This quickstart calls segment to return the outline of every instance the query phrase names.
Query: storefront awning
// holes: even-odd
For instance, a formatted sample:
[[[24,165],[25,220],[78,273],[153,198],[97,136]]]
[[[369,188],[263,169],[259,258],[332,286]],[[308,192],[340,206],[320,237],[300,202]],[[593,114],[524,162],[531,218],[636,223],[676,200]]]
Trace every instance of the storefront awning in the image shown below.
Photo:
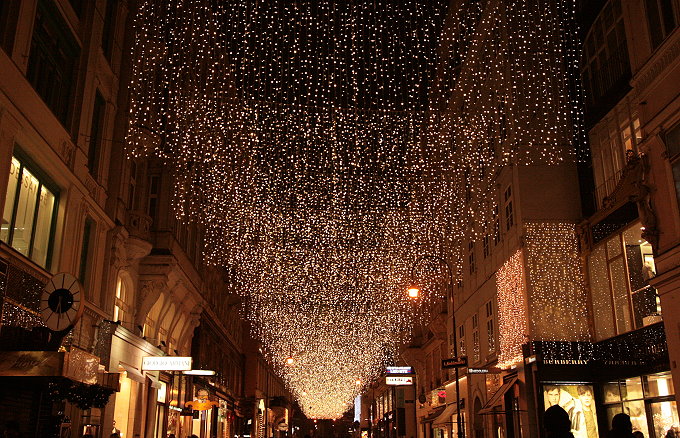
[[[452,423],[451,417],[457,412],[457,405],[454,403],[447,405],[443,412],[435,419],[433,423],[433,427],[438,427],[442,428]]]
[[[118,367],[122,367],[127,373],[127,377],[132,380],[136,381],[143,384],[147,381],[144,375],[139,371],[135,368],[122,362],[120,362]]]
[[[421,419],[421,423],[426,423],[434,421],[445,409],[445,406],[441,406],[436,408],[435,409],[435,410]]]
[[[493,409],[501,400],[507,391],[514,385],[517,380],[517,376],[514,376],[507,381],[506,381],[486,403],[478,413],[479,414],[488,414],[492,413]]]

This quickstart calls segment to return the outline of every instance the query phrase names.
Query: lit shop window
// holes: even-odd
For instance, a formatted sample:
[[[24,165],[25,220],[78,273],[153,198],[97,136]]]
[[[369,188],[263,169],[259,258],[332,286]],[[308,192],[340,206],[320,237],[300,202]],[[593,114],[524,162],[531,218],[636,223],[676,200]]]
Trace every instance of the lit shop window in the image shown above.
[[[594,313],[596,336],[598,340],[610,337],[660,321],[661,310],[656,290],[647,282],[655,275],[656,271],[651,245],[642,238],[642,228],[639,222],[624,231],[611,236],[595,248],[588,258],[589,277]]]
[[[634,431],[641,431],[645,437],[653,437],[662,438],[668,436],[676,436],[673,434],[669,435],[668,431],[677,429],[680,425],[674,393],[672,378],[669,372],[660,374],[646,375],[613,382],[606,383],[603,388],[604,401],[607,417],[607,424],[611,424],[611,420],[616,414],[625,413],[630,416]]]
[[[57,201],[54,188],[48,188],[40,178],[32,171],[27,168],[17,157],[13,157],[10,168],[10,172],[0,234],[0,239],[41,266],[46,267],[51,246],[53,231],[53,220],[55,216]]]

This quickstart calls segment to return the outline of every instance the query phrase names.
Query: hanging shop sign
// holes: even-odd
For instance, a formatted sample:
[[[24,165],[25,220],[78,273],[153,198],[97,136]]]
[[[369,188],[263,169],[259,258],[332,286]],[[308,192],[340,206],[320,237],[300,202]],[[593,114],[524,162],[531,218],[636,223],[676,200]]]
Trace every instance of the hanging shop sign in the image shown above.
[[[0,376],[61,376],[63,373],[65,353],[59,352],[37,351],[2,351],[0,354]]]
[[[386,374],[414,374],[413,369],[412,367],[408,366],[389,366],[387,367],[386,368]]]
[[[413,377],[409,376],[386,376],[386,384],[389,385],[397,386],[406,385],[412,385],[413,383]]]
[[[442,368],[446,369],[447,368],[457,368],[466,367],[467,365],[467,357],[465,356],[459,356],[461,357],[456,357],[445,359],[442,360]]]
[[[192,369],[192,357],[185,357],[163,356],[159,357],[155,356],[147,356],[143,357],[142,366],[142,371],[187,371]]]

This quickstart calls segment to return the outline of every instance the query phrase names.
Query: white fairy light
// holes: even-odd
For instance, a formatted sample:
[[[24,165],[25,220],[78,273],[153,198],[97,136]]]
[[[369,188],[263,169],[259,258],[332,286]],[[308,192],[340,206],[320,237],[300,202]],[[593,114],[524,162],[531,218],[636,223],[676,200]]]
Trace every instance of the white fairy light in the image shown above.
[[[205,229],[205,261],[227,267],[246,303],[248,316],[269,357],[309,418],[338,418],[364,386],[376,377],[399,343],[407,339],[410,325],[443,295],[432,279],[421,279],[422,291],[414,302],[404,294],[413,264],[424,254],[437,254],[451,261],[456,276],[461,268],[459,249],[463,236],[476,235],[488,220],[493,204],[494,179],[500,167],[511,163],[557,163],[569,158],[571,143],[565,125],[578,118],[567,91],[572,52],[564,53],[565,38],[558,21],[573,10],[564,9],[573,2],[487,2],[487,10],[477,9],[482,2],[466,2],[448,17],[446,32],[440,33],[443,4],[417,0],[289,1],[144,0],[138,11],[127,144],[130,156],[162,158],[174,176],[174,208],[178,218],[199,223]],[[443,65],[454,67],[439,74],[426,105],[438,44]],[[475,44],[481,30],[490,43]],[[449,96],[438,103],[433,95]]]

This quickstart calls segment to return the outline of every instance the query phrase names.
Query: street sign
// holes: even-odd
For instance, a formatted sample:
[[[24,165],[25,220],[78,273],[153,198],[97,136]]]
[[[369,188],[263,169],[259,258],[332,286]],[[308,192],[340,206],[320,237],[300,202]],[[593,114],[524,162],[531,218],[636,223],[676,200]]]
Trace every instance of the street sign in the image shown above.
[[[445,359],[442,360],[442,368],[446,369],[447,368],[457,368],[466,367],[467,365],[467,357],[465,356],[459,356],[461,357],[456,357]]]

